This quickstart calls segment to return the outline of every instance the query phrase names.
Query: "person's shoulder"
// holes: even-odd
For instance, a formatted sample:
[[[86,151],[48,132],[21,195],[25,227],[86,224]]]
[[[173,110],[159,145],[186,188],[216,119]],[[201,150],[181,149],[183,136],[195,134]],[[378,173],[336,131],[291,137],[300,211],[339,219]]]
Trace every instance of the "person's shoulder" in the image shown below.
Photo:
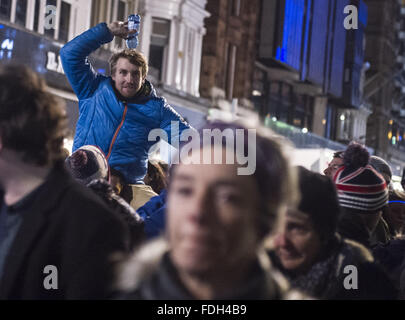
[[[362,244],[356,241],[348,239],[343,239],[341,253],[342,254],[346,257],[352,260],[354,260],[360,263],[365,262],[374,262],[374,259],[372,254],[371,251]]]
[[[69,211],[70,219],[76,219],[92,221],[93,225],[106,220],[112,222],[117,219],[114,213],[103,200],[103,199],[90,189],[72,179],[70,180],[69,185],[61,199],[61,205],[64,209],[64,211]]]
[[[118,276],[114,285],[114,288],[119,295],[121,299],[131,299],[139,294],[139,290],[143,284],[155,275],[164,256],[168,249],[168,243],[162,238],[158,238],[145,244],[120,264],[119,269]]]

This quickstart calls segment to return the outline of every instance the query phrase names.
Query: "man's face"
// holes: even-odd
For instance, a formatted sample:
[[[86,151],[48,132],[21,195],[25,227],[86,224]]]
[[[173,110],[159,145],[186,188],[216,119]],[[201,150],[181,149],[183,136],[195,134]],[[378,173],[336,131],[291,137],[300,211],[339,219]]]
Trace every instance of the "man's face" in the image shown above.
[[[275,236],[274,241],[277,256],[285,269],[295,273],[306,272],[316,260],[321,250],[321,240],[318,234],[315,230],[312,223],[307,215],[297,210],[288,210],[287,216],[282,231]]]
[[[142,86],[145,77],[142,73],[142,67],[131,64],[129,60],[121,57],[117,61],[114,74],[112,76],[113,82],[114,80],[115,87],[120,93],[123,97],[130,98],[134,96],[139,90]]]
[[[256,182],[252,176],[237,176],[237,166],[232,164],[180,164],[174,170],[169,188],[167,212],[168,216],[167,235],[169,239],[172,260],[178,270],[184,273],[198,275],[208,275],[231,270],[244,262],[252,260],[255,254],[259,242],[258,233],[258,191]]]
[[[327,176],[328,176],[333,179],[334,176],[337,171],[340,167],[344,165],[344,161],[342,158],[336,157],[332,159],[332,160],[328,165],[328,167],[324,170],[324,174]]]

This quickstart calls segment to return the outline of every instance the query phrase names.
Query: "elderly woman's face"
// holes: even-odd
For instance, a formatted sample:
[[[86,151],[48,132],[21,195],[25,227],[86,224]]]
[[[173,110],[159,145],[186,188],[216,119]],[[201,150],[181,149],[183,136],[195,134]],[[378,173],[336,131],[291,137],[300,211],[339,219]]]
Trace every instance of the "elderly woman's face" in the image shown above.
[[[321,251],[321,240],[312,223],[309,216],[297,210],[288,210],[284,225],[282,231],[275,236],[274,243],[277,255],[282,265],[285,269],[297,274],[303,273],[307,272],[316,261]]]

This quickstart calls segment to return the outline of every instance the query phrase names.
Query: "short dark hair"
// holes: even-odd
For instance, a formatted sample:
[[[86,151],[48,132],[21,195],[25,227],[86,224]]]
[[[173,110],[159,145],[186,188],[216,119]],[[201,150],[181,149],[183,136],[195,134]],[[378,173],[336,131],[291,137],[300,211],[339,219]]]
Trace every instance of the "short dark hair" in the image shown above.
[[[339,158],[343,159],[344,157],[344,150],[340,151],[338,151],[334,152],[333,157],[334,158]]]
[[[146,57],[140,52],[136,50],[132,49],[126,49],[122,51],[114,54],[113,54],[109,60],[110,66],[111,75],[115,74],[116,64],[119,59],[120,58],[124,58],[128,59],[131,64],[141,67],[142,71],[142,76],[145,78],[148,72],[148,63]]]
[[[0,135],[3,146],[11,150],[16,151],[22,155],[22,160],[28,163],[40,166],[54,165],[58,161],[63,160],[64,155],[63,144],[63,140],[67,131],[67,120],[62,101],[51,94],[48,90],[44,80],[26,66],[12,64],[0,65]]]

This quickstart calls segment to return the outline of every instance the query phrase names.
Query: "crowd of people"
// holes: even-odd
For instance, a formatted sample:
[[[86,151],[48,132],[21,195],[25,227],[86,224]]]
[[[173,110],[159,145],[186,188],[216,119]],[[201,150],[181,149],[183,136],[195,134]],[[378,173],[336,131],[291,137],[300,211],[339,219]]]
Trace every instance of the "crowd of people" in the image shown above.
[[[371,156],[363,145],[353,142],[344,150],[337,151],[323,174],[291,165],[288,152],[293,146],[284,138],[259,125],[241,121],[208,121],[200,128],[192,128],[156,91],[147,79],[148,66],[145,57],[137,50],[125,50],[113,55],[110,62],[111,78],[95,73],[85,57],[116,36],[124,38],[136,31],[128,31],[126,23],[99,24],[70,41],[60,51],[65,72],[79,100],[79,115],[72,153],[64,151],[63,142],[68,128],[63,103],[50,93],[40,76],[23,65],[0,65],[0,299],[164,299],[168,300],[215,299],[340,299],[370,299],[393,300],[405,298],[405,192],[393,188],[391,167],[382,158]],[[185,130],[194,131],[193,149],[185,143],[180,146],[181,161],[171,165],[147,158],[152,142],[148,140],[149,132],[156,128],[164,130],[171,139]],[[254,173],[240,174],[240,161],[248,150],[254,150]],[[206,131],[227,133],[219,139],[204,139]],[[177,124],[178,132],[172,132],[173,123]]]

